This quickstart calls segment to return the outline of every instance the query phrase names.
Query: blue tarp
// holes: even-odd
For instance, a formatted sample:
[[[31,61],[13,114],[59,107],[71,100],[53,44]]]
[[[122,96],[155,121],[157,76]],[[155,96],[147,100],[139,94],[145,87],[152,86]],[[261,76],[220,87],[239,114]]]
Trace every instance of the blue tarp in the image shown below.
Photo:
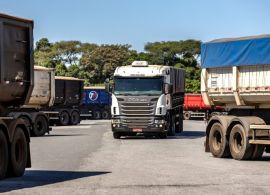
[[[202,68],[221,67],[241,66],[250,65],[270,65],[270,35],[265,36],[249,37],[244,38],[234,39],[223,39],[201,44],[201,64]]]

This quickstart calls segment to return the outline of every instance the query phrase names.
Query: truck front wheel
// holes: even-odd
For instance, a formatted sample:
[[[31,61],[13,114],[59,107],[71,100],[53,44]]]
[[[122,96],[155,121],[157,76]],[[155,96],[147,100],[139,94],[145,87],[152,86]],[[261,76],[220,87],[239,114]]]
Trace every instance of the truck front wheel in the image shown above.
[[[113,132],[113,135],[114,139],[120,139],[121,135],[119,132]]]
[[[226,137],[224,133],[223,134],[222,125],[219,123],[214,123],[210,130],[209,139],[209,145],[210,151],[214,157],[221,158],[228,157],[230,154],[228,143]]]
[[[18,177],[23,175],[26,167],[27,161],[27,141],[25,135],[23,131],[20,127],[17,127],[15,131],[13,140],[11,144],[11,165],[10,172],[11,176],[13,176]]]
[[[8,164],[8,145],[6,137],[1,129],[0,130],[0,179],[1,179],[5,178],[7,170]]]
[[[229,144],[232,157],[237,160],[244,160],[251,159],[254,150],[254,146],[250,144],[249,143],[248,137],[246,135],[245,130],[242,125],[238,124],[232,128],[230,135]]]

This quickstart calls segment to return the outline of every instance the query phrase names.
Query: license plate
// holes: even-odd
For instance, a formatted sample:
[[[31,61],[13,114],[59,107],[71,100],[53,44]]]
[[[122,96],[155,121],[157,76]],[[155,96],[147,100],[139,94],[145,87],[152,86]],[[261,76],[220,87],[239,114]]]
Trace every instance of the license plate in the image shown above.
[[[133,132],[142,132],[142,128],[133,128]]]

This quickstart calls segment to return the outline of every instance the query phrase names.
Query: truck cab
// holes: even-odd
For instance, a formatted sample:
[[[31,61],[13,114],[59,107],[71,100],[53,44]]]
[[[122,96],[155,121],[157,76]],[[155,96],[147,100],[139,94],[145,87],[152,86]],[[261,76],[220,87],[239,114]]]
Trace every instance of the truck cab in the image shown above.
[[[163,138],[168,135],[166,134],[173,135],[177,132],[182,131],[182,110],[184,91],[184,71],[173,67],[157,65],[150,65],[145,61],[136,61],[132,63],[132,65],[119,67],[115,70],[114,77],[114,83],[112,91],[112,104],[111,108],[112,124],[112,129],[114,138],[119,138],[123,136],[142,134],[146,135],[153,134]]]

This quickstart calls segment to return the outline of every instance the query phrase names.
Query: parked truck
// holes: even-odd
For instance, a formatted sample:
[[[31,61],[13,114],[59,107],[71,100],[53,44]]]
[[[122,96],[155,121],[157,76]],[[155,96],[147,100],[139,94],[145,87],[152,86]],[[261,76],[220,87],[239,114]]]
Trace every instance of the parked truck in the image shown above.
[[[114,138],[118,139],[122,136],[141,134],[147,135],[152,134],[158,135],[161,139],[167,137],[167,134],[172,135],[183,130],[183,106],[184,98],[185,74],[184,70],[168,66],[154,65],[150,65],[145,61],[136,61],[128,66],[121,66],[117,68],[114,73],[114,82],[112,94],[112,104],[111,108],[112,122],[112,129]]]
[[[205,145],[207,151],[212,153],[214,157],[227,157],[231,155],[234,159],[240,160],[251,159],[256,159],[260,158],[265,150],[269,152],[270,138],[270,45],[270,35],[229,39],[222,39],[202,44],[201,57],[202,70],[201,77],[201,91],[205,104],[211,106],[222,106],[228,110],[228,116],[213,116],[209,121],[206,128],[206,140]]]
[[[205,104],[204,102],[201,94],[186,94],[184,98],[184,109],[183,118],[186,120],[188,120],[192,118],[199,118],[207,120],[210,117],[216,115],[225,114],[224,110],[222,107],[218,106],[210,106]]]
[[[79,107],[82,102],[82,98],[83,80],[71,77],[61,77],[55,76],[55,69],[51,68],[47,68],[39,66],[34,66],[34,74],[35,78],[34,81],[35,85],[28,104],[23,106],[23,111],[30,113],[34,111],[38,111],[44,114],[51,124],[68,125],[77,125],[80,121],[80,114]],[[29,124],[33,126],[31,133],[35,136],[40,136],[44,135],[47,131],[48,124],[47,120],[38,120],[37,124],[38,128],[35,128],[35,123],[31,122],[31,118],[24,118]]]
[[[34,82],[33,77],[33,21],[16,17],[0,14],[0,74],[0,89],[1,93],[0,98],[0,180],[8,176],[20,176],[24,174],[25,168],[31,166],[30,151],[29,143],[30,139],[29,130],[26,123],[21,119],[16,116],[8,116],[10,107],[16,108],[21,106],[29,100],[33,87]]]
[[[80,106],[81,116],[86,118],[101,119],[109,119],[111,116],[110,112],[111,104],[111,94],[103,87],[94,86],[92,87],[84,87],[84,97],[82,106],[81,107]]]

